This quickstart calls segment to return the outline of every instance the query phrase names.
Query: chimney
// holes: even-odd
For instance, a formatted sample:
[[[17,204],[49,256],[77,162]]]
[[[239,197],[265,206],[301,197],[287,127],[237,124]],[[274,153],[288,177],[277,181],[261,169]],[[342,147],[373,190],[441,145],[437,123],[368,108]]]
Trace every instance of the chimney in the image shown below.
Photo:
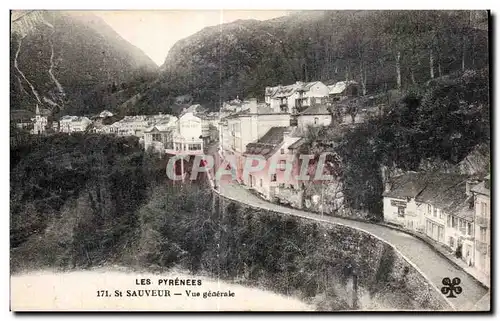
[[[257,106],[257,100],[256,98],[253,98],[249,99],[249,105],[250,113],[252,114],[256,114],[258,113]]]
[[[384,192],[387,192],[391,191],[392,187],[392,185],[390,181],[388,179],[384,184]]]
[[[476,180],[467,180],[466,183],[466,191],[465,191],[467,196],[471,196],[472,194],[471,189],[479,182]]]

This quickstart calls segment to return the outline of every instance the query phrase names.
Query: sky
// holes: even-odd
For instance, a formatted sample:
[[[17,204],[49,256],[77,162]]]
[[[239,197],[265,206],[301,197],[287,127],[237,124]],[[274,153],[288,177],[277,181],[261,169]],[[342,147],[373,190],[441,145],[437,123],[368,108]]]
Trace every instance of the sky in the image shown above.
[[[162,65],[170,48],[179,40],[187,37],[199,31],[205,27],[231,22],[240,19],[250,19],[265,20],[287,15],[289,11],[279,10],[190,10],[172,10],[138,11],[124,10],[122,11],[98,11],[93,13],[103,18],[116,32],[117,32],[125,39],[140,49],[152,59],[158,66]]]

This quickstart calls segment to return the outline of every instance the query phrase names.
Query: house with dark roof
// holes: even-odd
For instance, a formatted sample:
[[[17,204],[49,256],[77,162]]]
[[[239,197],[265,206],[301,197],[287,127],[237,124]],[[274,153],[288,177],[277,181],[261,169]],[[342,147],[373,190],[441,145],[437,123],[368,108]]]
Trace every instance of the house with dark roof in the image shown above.
[[[265,92],[265,102],[276,112],[284,112],[292,114],[297,114],[303,111],[308,107],[315,103],[325,102],[329,94],[329,90],[327,86],[320,81],[306,82],[297,81],[296,83],[284,86],[280,85],[273,87],[266,87]]]
[[[299,140],[298,131],[292,127],[272,127],[260,138],[254,142],[247,144],[244,154],[245,162],[242,169],[241,178],[242,182],[259,193],[266,199],[273,200],[276,193],[276,189],[281,185],[297,185],[295,177],[296,176],[297,166],[294,155],[290,153],[288,147]],[[259,162],[265,162],[260,166]]]
[[[384,220],[389,223],[397,225],[414,232],[423,234],[446,247],[452,252],[458,253],[461,258],[468,264],[472,266],[474,262],[474,198],[471,192],[471,187],[474,183],[465,175],[461,175],[432,172],[410,172],[390,179],[386,184],[384,194]]]

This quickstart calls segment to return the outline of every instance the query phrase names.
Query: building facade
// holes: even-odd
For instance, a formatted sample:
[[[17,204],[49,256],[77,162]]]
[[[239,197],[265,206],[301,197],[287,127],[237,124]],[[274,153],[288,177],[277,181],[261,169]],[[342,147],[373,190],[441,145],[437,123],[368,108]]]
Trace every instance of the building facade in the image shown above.
[[[62,116],[59,122],[59,131],[65,133],[81,132],[85,131],[92,122],[90,119],[84,116]]]
[[[436,173],[416,173],[412,172],[395,177],[387,182],[384,194],[384,221],[401,227],[414,232],[423,234],[449,250],[455,256],[482,273],[489,276],[490,262],[490,208],[488,183],[483,182],[477,183],[463,175]]]
[[[474,186],[471,190],[474,196],[475,210],[474,216],[475,222],[474,237],[475,235],[475,250],[474,248],[475,264],[476,268],[486,275],[489,279],[490,275],[491,247],[491,214],[490,191],[490,175],[488,175],[483,181]]]
[[[169,154],[181,154],[194,155],[203,154],[204,147],[203,130],[203,122],[201,118],[196,116],[193,113],[189,112],[182,115],[178,120],[172,135],[172,144],[165,147],[165,152]]]
[[[286,86],[266,87],[265,94],[265,100],[274,112],[281,112],[293,114],[297,114],[303,111],[315,103],[325,103],[330,91],[326,85],[319,81],[313,82],[298,82]]]

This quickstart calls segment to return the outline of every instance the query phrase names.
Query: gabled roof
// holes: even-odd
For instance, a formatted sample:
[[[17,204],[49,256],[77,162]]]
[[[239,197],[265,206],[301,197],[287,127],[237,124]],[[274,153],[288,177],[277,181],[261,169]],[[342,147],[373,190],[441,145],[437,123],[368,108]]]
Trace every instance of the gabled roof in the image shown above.
[[[302,86],[302,90],[307,91],[308,91],[315,85],[322,82],[318,81],[314,81],[312,82],[308,82],[303,84]]]
[[[153,131],[165,132],[173,130],[176,126],[175,127],[175,122],[169,122],[171,121],[167,122],[162,122],[154,125],[147,128],[144,132],[155,132]]]
[[[273,155],[279,146],[283,143],[284,133],[289,130],[289,127],[271,127],[269,131],[256,142],[248,144],[246,148],[245,155],[261,155],[267,158]]]
[[[266,87],[265,91],[265,95],[268,96],[274,96],[276,93],[279,87],[280,86],[276,86],[274,87]]]
[[[295,84],[291,84],[293,85],[282,86],[278,86],[278,88],[275,93],[272,97],[286,97],[290,96],[295,93],[298,89],[298,86]]]
[[[339,94],[343,92],[349,86],[347,85],[359,84],[355,81],[351,80],[349,81],[341,81],[334,84],[335,85],[328,86],[329,90],[329,94]]]

